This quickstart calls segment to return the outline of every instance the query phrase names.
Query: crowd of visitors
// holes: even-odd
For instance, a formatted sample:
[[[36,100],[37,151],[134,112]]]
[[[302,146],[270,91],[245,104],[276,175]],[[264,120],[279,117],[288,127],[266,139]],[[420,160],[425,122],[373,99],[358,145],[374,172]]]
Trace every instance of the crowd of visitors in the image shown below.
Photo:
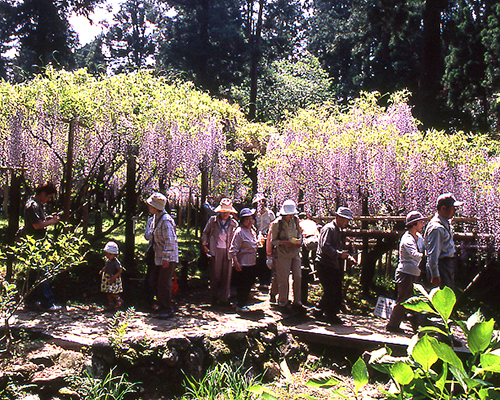
[[[266,197],[257,193],[252,202],[255,208],[242,208],[238,213],[230,198],[222,198],[216,208],[207,201],[202,206],[209,217],[201,237],[201,249],[210,261],[210,289],[212,306],[230,307],[232,283],[236,289],[235,304],[237,313],[249,313],[248,303],[250,292],[258,279],[261,291],[269,294],[269,302],[284,313],[294,311],[300,313],[310,312],[313,317],[335,324],[342,324],[338,314],[345,309],[342,289],[346,261],[355,266],[358,261],[347,251],[345,230],[353,219],[352,211],[346,207],[339,206],[332,221],[321,227],[307,214],[299,211],[297,204],[291,199],[283,201],[277,216],[267,206]],[[439,195],[436,205],[436,213],[429,222],[422,237],[427,218],[418,211],[410,211],[406,217],[406,230],[401,239],[399,249],[399,261],[395,274],[397,294],[396,304],[386,328],[390,332],[401,333],[400,323],[405,317],[406,309],[401,304],[413,294],[413,284],[419,280],[423,257],[427,256],[426,269],[430,285],[454,287],[455,265],[455,250],[451,220],[459,206],[463,204],[450,193]],[[154,193],[145,201],[151,216],[146,225],[145,237],[149,244],[146,256],[147,268],[146,286],[152,309],[160,319],[172,318],[174,314],[172,295],[172,280],[179,260],[178,241],[175,221],[166,210],[167,199],[162,193]],[[101,291],[107,295],[108,309],[119,308],[123,302],[120,296],[123,290],[121,276],[123,270],[118,259],[119,249],[115,242],[109,241],[104,248],[106,263],[100,272],[102,276]],[[38,237],[45,235],[46,227],[59,221],[59,216],[45,216],[44,206],[56,193],[55,185],[48,184],[37,188],[35,196],[28,201],[25,208],[26,233]],[[41,308],[57,311],[50,285],[47,281],[29,301],[35,301]],[[308,282],[318,279],[324,291],[317,306],[308,308]],[[292,291],[288,285],[292,277]]]

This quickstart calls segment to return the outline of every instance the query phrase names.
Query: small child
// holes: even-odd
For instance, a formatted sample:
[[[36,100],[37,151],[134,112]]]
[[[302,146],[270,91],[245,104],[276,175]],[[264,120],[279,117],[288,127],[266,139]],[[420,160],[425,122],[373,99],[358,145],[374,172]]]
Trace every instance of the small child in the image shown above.
[[[122,268],[120,263],[116,256],[119,252],[118,245],[114,242],[108,242],[104,248],[104,252],[107,259],[104,268],[98,273],[102,275],[101,287],[101,291],[107,294],[108,305],[106,309],[112,311],[115,307],[119,308],[124,303],[119,294],[123,292],[121,278]]]

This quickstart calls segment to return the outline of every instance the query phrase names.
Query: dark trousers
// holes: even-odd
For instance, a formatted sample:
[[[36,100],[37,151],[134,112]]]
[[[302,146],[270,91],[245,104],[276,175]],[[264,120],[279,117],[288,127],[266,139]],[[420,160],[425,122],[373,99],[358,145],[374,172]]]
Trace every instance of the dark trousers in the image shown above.
[[[441,279],[441,287],[449,286],[453,291],[455,287],[455,277],[456,261],[455,257],[448,257],[444,258],[440,258],[438,261],[438,267]]]
[[[343,268],[335,268],[331,265],[326,265],[322,263],[316,263],[316,271],[323,289],[323,295],[318,306],[326,315],[331,316],[336,315],[339,311],[343,303],[342,292],[342,286],[344,273]]]
[[[151,284],[151,276],[156,268],[154,259],[155,255],[154,254],[154,250],[152,245],[150,245],[147,250],[145,256],[144,261],[147,267],[144,285],[145,293],[149,304],[153,304],[154,300],[155,293]]]
[[[55,296],[51,288],[50,279],[44,281],[40,284],[36,286],[32,293],[25,298],[25,303],[31,305],[31,306],[38,302],[41,308],[49,308],[54,305]],[[37,281],[45,279],[45,273],[30,268],[28,275],[29,275],[27,289],[31,288]]]
[[[440,283],[441,288],[447,286],[454,290],[455,286],[455,280],[456,258],[454,257],[447,257],[443,258],[438,258],[438,270],[440,275],[441,281],[441,285]],[[431,275],[429,269],[427,269],[427,276],[429,283],[431,280]]]
[[[406,311],[405,307],[400,305],[413,295],[413,283],[417,281],[418,276],[416,276],[404,273],[398,273],[396,285],[397,285],[397,295],[396,304],[392,312],[388,325],[394,327],[398,327],[405,316]]]
[[[164,268],[161,266],[156,266],[152,269],[150,279],[150,285],[153,291],[156,296],[160,310],[167,312],[172,311],[172,281],[177,263],[173,262],[170,262],[168,267]]]
[[[308,303],[308,285],[314,281],[313,271],[314,269],[314,260],[316,256],[316,250],[309,250],[304,246],[302,246],[301,251],[302,255],[301,259],[302,261],[302,279],[301,283],[302,287],[301,294],[302,300],[301,298],[302,304],[307,305]]]
[[[237,291],[237,306],[242,307],[247,304],[251,288],[255,282],[255,266],[243,266],[241,271],[233,270],[233,281],[236,287]]]
[[[271,270],[267,267],[266,263],[267,257],[265,247],[259,247],[257,251],[257,262],[255,266],[255,272],[259,282],[259,285],[263,285],[268,286],[271,284]]]

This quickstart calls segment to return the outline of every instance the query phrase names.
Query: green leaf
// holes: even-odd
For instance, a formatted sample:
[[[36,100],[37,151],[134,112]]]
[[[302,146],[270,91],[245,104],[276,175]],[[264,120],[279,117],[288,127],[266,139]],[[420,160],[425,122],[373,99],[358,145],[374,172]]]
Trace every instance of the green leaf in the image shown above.
[[[432,366],[438,359],[438,357],[431,344],[427,335],[426,335],[420,339],[414,347],[411,356],[418,364],[420,364],[425,371],[429,371]]]
[[[435,326],[426,326],[424,327],[420,327],[419,330],[420,333],[426,333],[430,332],[431,333],[433,332],[438,333],[446,337],[447,335],[448,337],[448,333],[441,329]]]
[[[413,370],[410,366],[403,362],[397,362],[392,366],[391,371],[391,375],[399,384],[403,385],[407,385],[413,380],[414,376]]]
[[[364,386],[368,383],[369,379],[368,371],[365,363],[360,357],[353,366],[352,370],[352,374],[355,384],[355,389],[356,393]]]
[[[432,304],[442,317],[445,322],[448,320],[453,310],[454,306],[456,302],[456,297],[452,289],[448,287],[444,287],[444,288],[437,291],[433,294],[432,299]]]
[[[481,371],[490,372],[500,373],[500,356],[494,354],[488,353],[484,354],[481,354],[480,359],[481,368],[480,369]]]
[[[335,378],[331,377],[330,378],[316,379],[313,378],[309,380],[306,384],[306,386],[310,387],[321,388],[327,389],[337,385],[342,382],[341,381]]]
[[[453,375],[457,380],[462,387],[465,392],[468,392],[468,387],[466,381],[466,376],[464,372],[465,371],[461,371],[452,365],[449,366],[451,372]]]
[[[442,369],[441,373],[440,373],[438,378],[435,382],[435,387],[437,387],[440,391],[442,393],[444,389],[445,386],[448,373],[448,364],[446,363],[444,363]]]
[[[476,323],[470,330],[467,340],[468,346],[470,351],[474,354],[485,351],[488,347],[490,345],[493,333],[494,325],[494,320],[490,318],[490,320],[486,322]]]
[[[427,301],[425,301],[418,297],[411,297],[401,305],[410,310],[417,312],[422,312],[434,314],[438,314],[436,312]]]
[[[465,374],[462,362],[451,347],[445,343],[440,342],[433,338],[429,338],[432,347],[439,359],[450,364],[460,371]]]
[[[479,390],[479,395],[481,400],[493,400],[500,399],[500,388],[484,388]]]

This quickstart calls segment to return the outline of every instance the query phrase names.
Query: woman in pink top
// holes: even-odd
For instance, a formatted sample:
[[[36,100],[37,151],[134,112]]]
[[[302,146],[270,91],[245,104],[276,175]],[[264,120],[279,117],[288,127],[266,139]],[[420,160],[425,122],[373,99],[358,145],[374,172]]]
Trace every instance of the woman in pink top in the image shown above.
[[[229,305],[229,300],[232,266],[228,251],[235,231],[237,228],[237,223],[231,215],[238,213],[232,206],[232,200],[227,198],[222,198],[218,207],[214,210],[216,214],[209,219],[203,232],[201,241],[202,247],[202,251],[210,257],[211,265],[210,283],[212,299],[211,301],[213,306],[220,305],[224,306]]]
[[[250,311],[246,305],[250,291],[255,281],[255,269],[258,247],[256,233],[253,227],[255,219],[254,216],[255,210],[245,208],[240,211],[240,225],[236,230],[231,245],[229,253],[233,261],[234,272],[234,280],[237,290],[237,304],[236,308],[237,312],[246,312]]]

